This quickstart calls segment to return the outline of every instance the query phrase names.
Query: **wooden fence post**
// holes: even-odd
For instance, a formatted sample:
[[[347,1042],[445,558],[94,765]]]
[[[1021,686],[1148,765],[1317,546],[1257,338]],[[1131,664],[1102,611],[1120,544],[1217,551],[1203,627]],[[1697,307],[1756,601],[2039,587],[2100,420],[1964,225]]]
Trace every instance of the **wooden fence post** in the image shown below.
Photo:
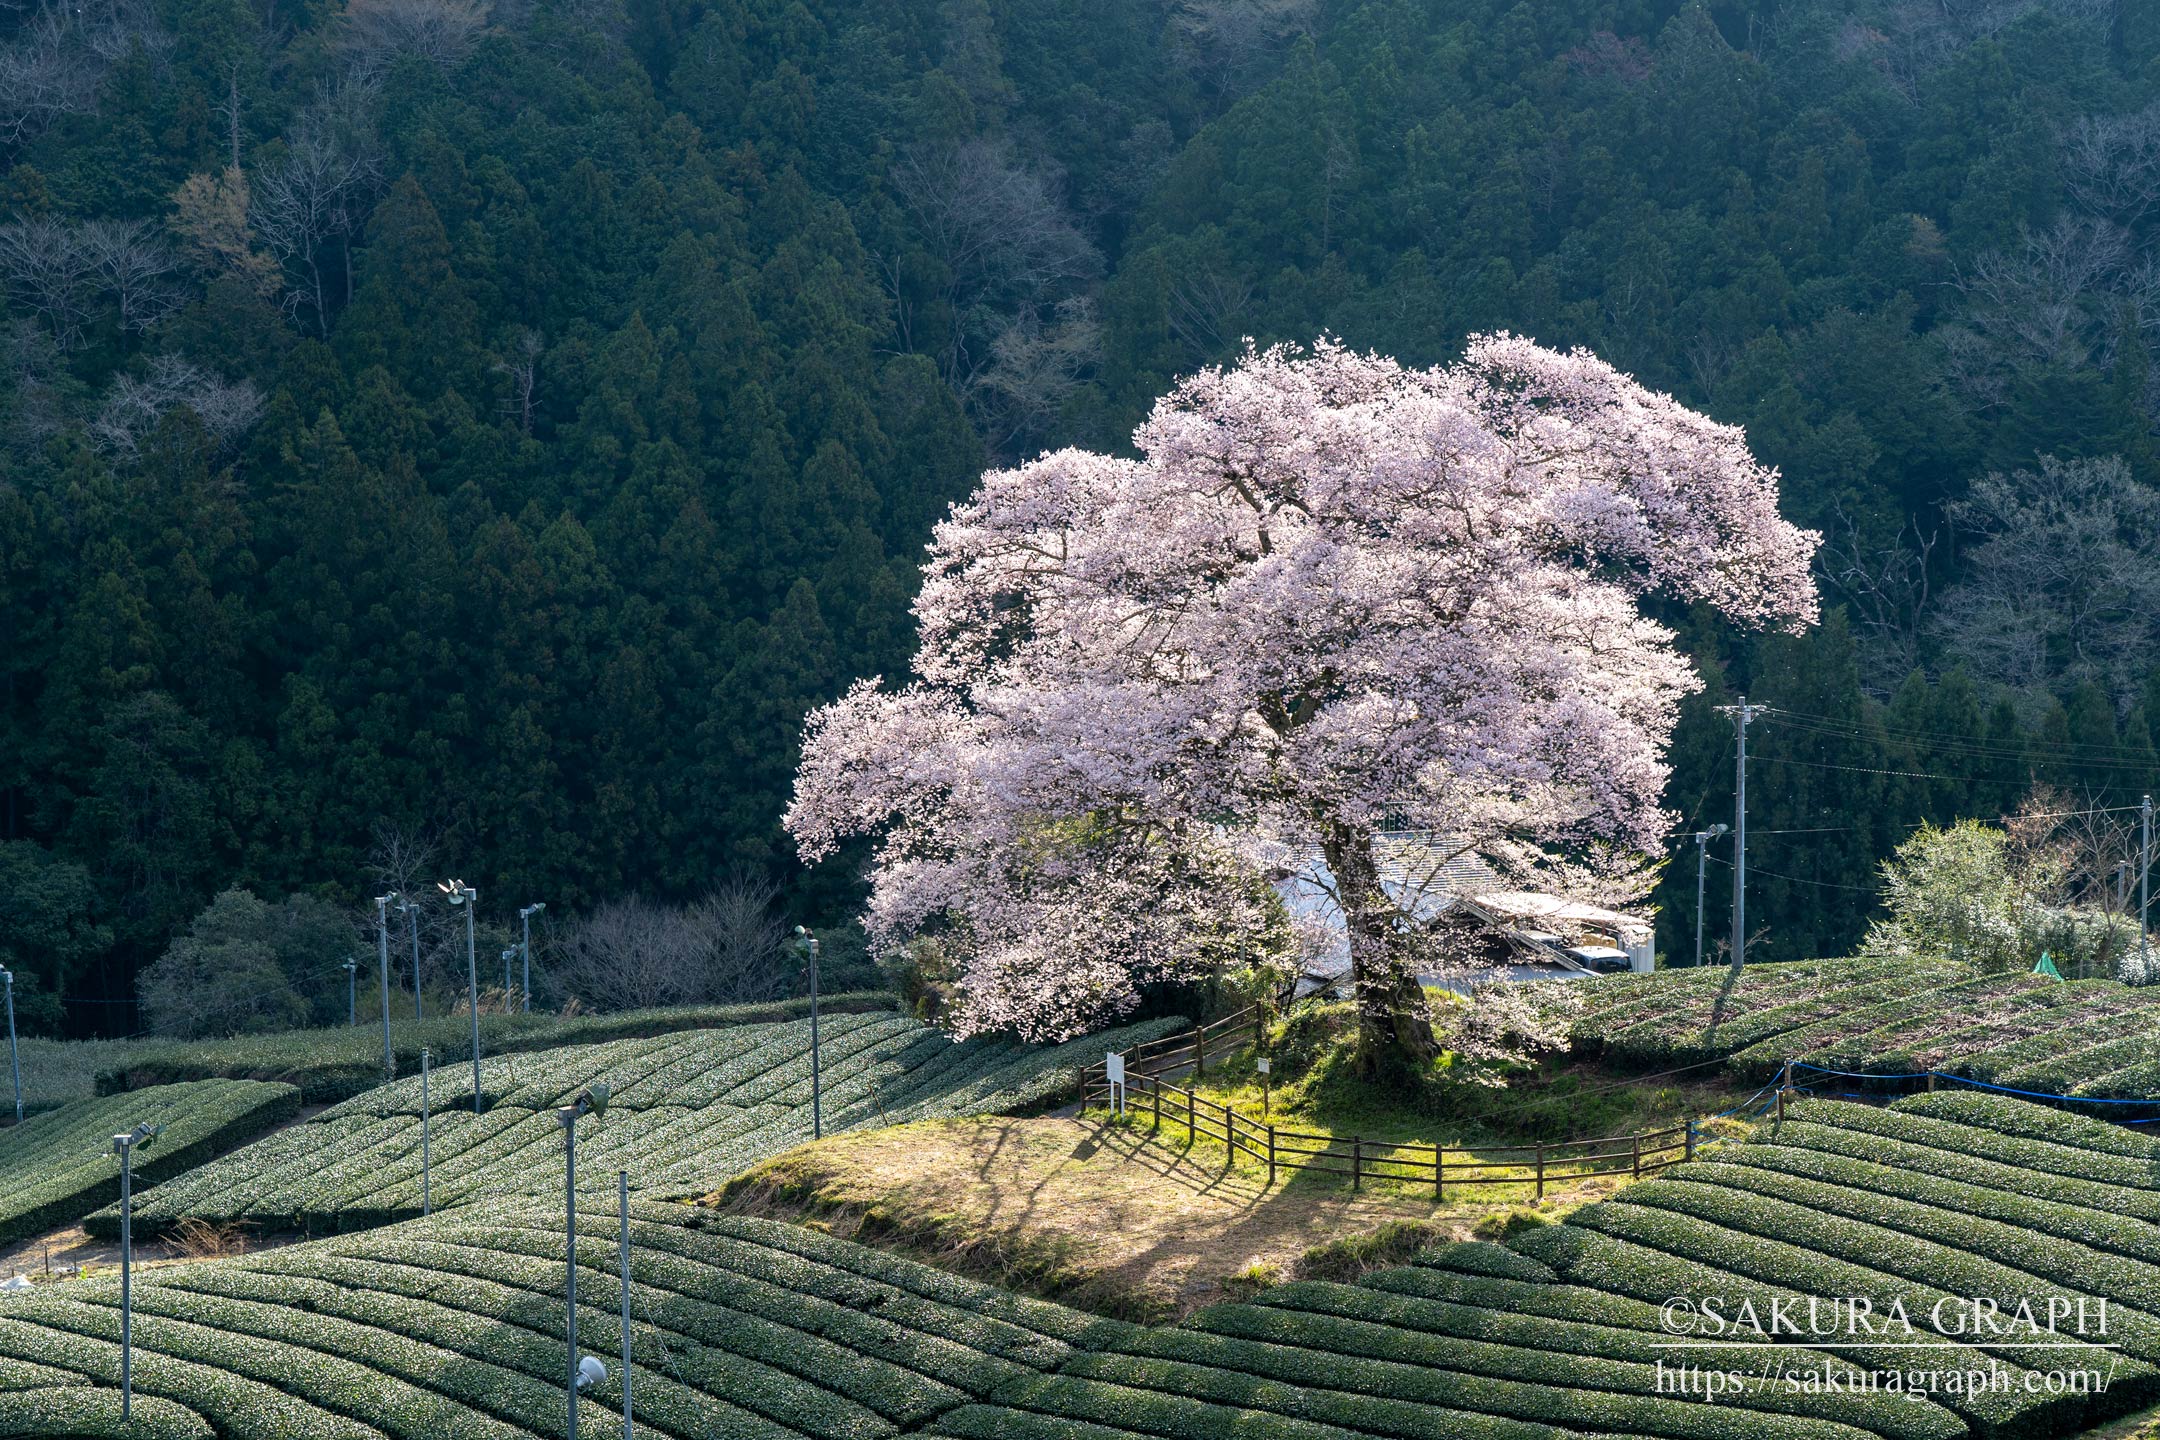
[[[1787,1094],[1791,1086],[1792,1070],[1792,1062],[1787,1059],[1782,1068],[1776,1099],[1777,1119],[1782,1123],[1786,1117]]]
[[[1541,1203],[1545,1193],[1545,1147],[1543,1142],[1538,1142],[1536,1148],[1536,1200]]]
[[[1642,1172],[1642,1162],[1641,1137],[1639,1133],[1631,1137],[1633,1178],[1639,1180]]]
[[[1187,1104],[1188,1146],[1196,1146],[1197,1142],[1196,1109],[1196,1095],[1194,1089],[1186,1088]]]
[[[1272,1188],[1276,1182],[1276,1134],[1275,1127],[1271,1123],[1267,1126],[1268,1164],[1268,1185]]]
[[[1159,1074],[1149,1076],[1153,1094],[1153,1133],[1159,1135],[1162,1119],[1162,1081]]]
[[[1926,1091],[1931,1093],[1936,1091],[1937,1087],[1937,1080],[1935,1072],[1931,1071],[1926,1073]]]
[[[1195,1032],[1195,1060],[1194,1073],[1196,1078],[1205,1078],[1205,1053],[1206,1025],[1201,1025]]]
[[[1353,1136],[1353,1188],[1354,1192],[1361,1190],[1362,1148],[1362,1138]]]
[[[1444,1201],[1444,1146],[1435,1145],[1435,1200],[1438,1204]]]

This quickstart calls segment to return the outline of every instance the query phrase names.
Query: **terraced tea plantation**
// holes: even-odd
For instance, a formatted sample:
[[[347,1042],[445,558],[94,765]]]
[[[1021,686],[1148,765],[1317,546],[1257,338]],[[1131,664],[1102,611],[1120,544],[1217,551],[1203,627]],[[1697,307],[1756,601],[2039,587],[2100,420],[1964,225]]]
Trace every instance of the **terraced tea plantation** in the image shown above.
[[[297,1113],[300,1093],[292,1086],[248,1081],[215,1080],[155,1087],[123,1096],[78,1101],[33,1117],[20,1126],[0,1130],[0,1243],[10,1242],[78,1219],[117,1198],[120,1178],[111,1138],[144,1122],[163,1125],[163,1132],[137,1153],[134,1167],[138,1185],[178,1174],[260,1134]]]
[[[561,1184],[563,1146],[555,1110],[598,1081],[612,1089],[606,1116],[579,1123],[580,1170],[593,1186],[612,1189],[617,1170],[628,1170],[641,1194],[676,1196],[709,1192],[750,1165],[813,1138],[812,1084],[808,1021],[699,1030],[483,1060],[481,1113],[474,1114],[470,1064],[440,1067],[428,1081],[427,1203],[440,1208],[492,1194],[553,1194]],[[138,1200],[136,1224],[154,1234],[187,1218],[320,1232],[376,1225],[422,1213],[422,1081],[418,1075],[362,1094],[244,1150],[159,1186]],[[828,1016],[821,1024],[825,1129],[1017,1109],[1070,1089],[1080,1064],[1183,1025],[1173,1017],[1044,1049],[988,1039],[959,1043],[913,1019],[886,1012]],[[89,1221],[93,1234],[117,1233],[116,1208]]]
[[[2032,974],[1981,976],[1960,964],[1864,959],[1753,966],[1730,988],[1723,968],[1686,969],[1587,982],[1580,990],[1588,1007],[1570,1027],[1576,1047],[1631,1067],[1660,1069],[1720,1058],[1748,1076],[1767,1079],[1789,1060],[1838,1071],[1901,1075],[1941,1072],[2018,1090],[2106,1099],[2160,1097],[2160,987],[2133,988],[2108,980],[2063,981]]]
[[[1139,1328],[1016,1297],[809,1230],[637,1201],[629,1260],[639,1435],[852,1438],[924,1433],[975,1440],[1338,1440],[1552,1440],[1583,1435],[1646,1440],[2028,1440],[2069,1435],[2160,1400],[2160,1147],[2142,1134],[1995,1097],[1941,1094],[1878,1108],[1803,1100],[1783,1124],[1510,1242],[1450,1245],[1354,1284],[1298,1282],[1204,1311],[1182,1328]],[[232,1437],[524,1436],[562,1433],[564,1238],[559,1204],[488,1200],[421,1221],[153,1275],[138,1282],[136,1382],[147,1422],[128,1434]],[[116,1293],[108,1282],[0,1299],[0,1415],[37,1415],[43,1434],[114,1435]],[[1912,1318],[1910,1332],[1803,1335],[1707,1361],[1676,1349],[1666,1306],[1674,1298],[1787,1306],[1856,1296]],[[578,1246],[584,1348],[603,1358],[620,1355],[614,1213],[581,1211]],[[1974,1336],[1960,1321],[1973,1299],[2107,1302],[2105,1341],[2067,1329],[2038,1351],[2015,1334]],[[1744,1385],[1709,1401],[1676,1391],[1671,1371],[1685,1359],[1744,1374],[1809,1378]],[[620,1393],[612,1378],[587,1394],[584,1424],[618,1434]],[[2097,1385],[2050,1386],[2048,1374],[2091,1373]]]

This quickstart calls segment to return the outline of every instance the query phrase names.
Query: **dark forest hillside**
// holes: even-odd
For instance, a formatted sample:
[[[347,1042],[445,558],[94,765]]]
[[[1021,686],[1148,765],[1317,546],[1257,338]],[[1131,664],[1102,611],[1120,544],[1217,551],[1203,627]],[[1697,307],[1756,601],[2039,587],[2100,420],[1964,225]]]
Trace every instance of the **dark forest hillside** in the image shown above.
[[[1764,720],[1750,733],[1755,916],[1774,956],[1838,951],[1862,932],[1876,863],[1921,818],[2005,811],[2040,781],[2104,805],[2151,787],[2160,659],[2160,8],[2121,0],[1334,0],[162,0],[12,1],[0,13],[0,938],[30,1021],[125,1030],[133,974],[222,889],[361,899],[385,834],[424,835],[494,903],[694,895],[733,866],[768,867],[806,918],[842,915],[853,897],[837,866],[804,880],[778,830],[801,714],[858,676],[904,669],[915,567],[932,523],[986,465],[1064,443],[1115,447],[1172,377],[1261,341],[1320,334],[1430,364],[1483,328],[1582,346],[1748,432],[1785,477],[1787,515],[1824,531],[1829,622],[1808,637],[1748,643],[1675,613],[1710,682],[1681,729],[1670,805],[1690,824],[1729,817],[1731,726],[1708,709],[1739,691],[1815,720]],[[1661,891],[1668,949],[1693,941],[1693,845]]]

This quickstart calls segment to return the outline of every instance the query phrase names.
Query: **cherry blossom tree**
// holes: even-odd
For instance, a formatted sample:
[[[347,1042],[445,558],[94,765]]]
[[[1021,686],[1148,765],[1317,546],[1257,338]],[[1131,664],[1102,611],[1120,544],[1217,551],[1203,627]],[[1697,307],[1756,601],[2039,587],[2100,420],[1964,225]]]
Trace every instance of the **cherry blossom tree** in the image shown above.
[[[1817,612],[1808,566],[1820,538],[1778,517],[1775,473],[1754,462],[1741,435],[1640,386],[1593,356],[1498,334],[1474,338],[1458,364],[1420,372],[1322,340],[1314,349],[1273,348],[1180,382],[1135,434],[1137,459],[1065,450],[986,478],[936,531],[916,608],[920,640],[912,681],[896,691],[866,681],[810,717],[788,828],[813,863],[854,835],[878,835],[867,924],[881,947],[929,931],[962,959],[957,1027],[1064,1036],[1129,1006],[1146,980],[1190,974],[1284,930],[1264,882],[1271,855],[1296,842],[1321,846],[1347,922],[1364,1063],[1429,1061],[1436,1045],[1418,976],[1429,936],[1381,885],[1375,837],[1403,827],[1444,834],[1506,871],[1601,847],[1653,851],[1672,819],[1658,807],[1678,700],[1699,683],[1667,629],[1640,614],[1638,598],[1654,589],[1713,608],[1737,623],[1802,628]]]

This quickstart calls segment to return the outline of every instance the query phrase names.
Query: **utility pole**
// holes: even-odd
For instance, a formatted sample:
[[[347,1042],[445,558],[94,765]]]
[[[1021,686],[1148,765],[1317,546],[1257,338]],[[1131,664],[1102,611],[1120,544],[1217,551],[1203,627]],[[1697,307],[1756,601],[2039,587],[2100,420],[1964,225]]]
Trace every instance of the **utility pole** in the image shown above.
[[[1699,968],[1702,964],[1704,939],[1706,850],[1708,841],[1728,833],[1729,827],[1723,824],[1717,824],[1704,831],[1697,832],[1694,837],[1698,847],[1698,880],[1696,936],[1694,965]]]
[[[805,927],[797,925],[796,934],[807,953],[810,994],[811,1052],[813,1067],[813,1139],[822,1139],[821,1091],[821,1062],[819,1042],[819,1005],[818,996],[820,944],[818,938]]]
[[[358,962],[356,958],[349,957],[343,967],[348,971],[348,1027],[357,1026],[356,991],[356,978]]]
[[[18,1126],[24,1121],[24,1111],[12,992],[13,980],[12,970],[0,967],[0,985],[4,985],[11,1067],[13,1078],[14,1119]]]
[[[1719,712],[1734,715],[1737,739],[1734,838],[1734,885],[1731,975],[1736,981],[1744,967],[1746,944],[1745,885],[1746,843],[1746,729],[1751,720],[1769,707],[1749,704],[1743,694],[1736,705],[1718,707]]]

